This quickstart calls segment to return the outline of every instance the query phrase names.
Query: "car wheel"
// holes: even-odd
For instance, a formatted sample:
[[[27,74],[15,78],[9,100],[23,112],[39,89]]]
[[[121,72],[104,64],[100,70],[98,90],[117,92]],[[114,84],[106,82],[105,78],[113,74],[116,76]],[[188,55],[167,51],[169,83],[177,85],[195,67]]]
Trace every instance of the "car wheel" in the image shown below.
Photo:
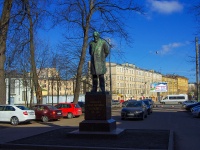
[[[16,117],[12,117],[11,120],[11,125],[18,125],[19,123],[19,119]]]
[[[49,120],[47,116],[42,116],[42,119],[41,117],[42,122],[48,122]]]
[[[68,120],[69,119],[73,118],[73,114],[72,113],[68,113],[67,116]]]

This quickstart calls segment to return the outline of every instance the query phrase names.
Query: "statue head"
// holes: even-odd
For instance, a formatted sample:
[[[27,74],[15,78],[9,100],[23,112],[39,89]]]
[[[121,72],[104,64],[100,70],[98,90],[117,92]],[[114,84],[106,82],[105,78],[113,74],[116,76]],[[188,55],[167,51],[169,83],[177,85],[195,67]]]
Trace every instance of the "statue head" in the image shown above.
[[[100,35],[96,30],[93,34],[94,40],[94,42],[97,42],[99,40],[100,36]]]

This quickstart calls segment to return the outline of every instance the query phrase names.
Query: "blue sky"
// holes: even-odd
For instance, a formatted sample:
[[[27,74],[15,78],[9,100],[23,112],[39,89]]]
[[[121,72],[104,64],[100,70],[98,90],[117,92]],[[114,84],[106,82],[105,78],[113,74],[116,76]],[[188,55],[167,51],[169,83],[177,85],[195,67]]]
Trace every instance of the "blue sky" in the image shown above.
[[[119,45],[113,37],[110,39],[114,46],[111,50],[111,61],[117,63],[129,63],[134,64],[141,69],[145,69],[158,71],[165,75],[168,74],[174,74],[186,77],[189,79],[189,82],[196,82],[196,76],[195,55],[196,57],[195,48],[195,38],[197,31],[197,23],[194,14],[190,11],[193,1],[185,0],[143,0],[138,2],[144,5],[145,15],[137,13],[129,17],[128,17],[126,25],[129,26],[128,31],[132,36],[132,40],[131,47],[127,46],[125,42]],[[63,34],[61,29],[56,29],[51,31],[47,32],[43,35],[48,37],[52,44],[60,41],[60,35]],[[118,50],[123,51],[123,55],[116,57]]]
[[[184,1],[180,0],[146,0],[144,5],[147,11],[145,15],[134,15],[134,18],[129,18],[131,19],[126,21],[131,24],[131,28],[129,31],[133,37],[133,42],[131,48],[125,45],[125,44],[121,47],[125,52],[123,59],[117,59],[113,58],[112,61],[120,63],[126,62],[135,64],[139,68],[159,71],[163,74],[175,74],[187,77],[189,80],[189,82],[195,82],[196,80],[195,52],[195,38],[197,31],[197,23],[195,20],[195,16],[190,12],[191,6],[191,1],[185,0]],[[115,48],[112,50],[115,51]],[[117,43],[116,48],[117,50]]]

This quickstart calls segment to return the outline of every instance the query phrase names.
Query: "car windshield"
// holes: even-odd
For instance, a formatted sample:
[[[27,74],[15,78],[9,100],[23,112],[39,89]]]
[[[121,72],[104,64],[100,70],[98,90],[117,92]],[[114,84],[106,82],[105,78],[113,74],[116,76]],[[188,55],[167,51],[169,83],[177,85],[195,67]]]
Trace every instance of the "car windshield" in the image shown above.
[[[30,110],[30,109],[24,106],[15,106],[18,108],[22,110]]]
[[[79,104],[75,104],[75,108],[80,108]]]
[[[126,107],[141,107],[142,105],[142,103],[140,102],[135,101],[137,102],[131,102],[127,103]]]
[[[52,110],[56,110],[58,109],[54,106],[48,105],[47,107]]]

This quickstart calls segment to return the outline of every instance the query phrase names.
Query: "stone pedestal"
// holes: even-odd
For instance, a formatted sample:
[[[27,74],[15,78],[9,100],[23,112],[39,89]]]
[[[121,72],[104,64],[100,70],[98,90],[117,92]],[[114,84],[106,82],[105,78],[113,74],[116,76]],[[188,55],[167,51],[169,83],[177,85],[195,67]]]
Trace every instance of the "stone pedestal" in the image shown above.
[[[104,93],[100,92],[95,93],[89,92],[87,92],[85,98],[85,120],[80,123],[79,126],[79,131],[106,131],[108,132],[116,129],[116,121],[112,119],[111,118],[111,95],[107,92]]]
[[[79,130],[78,130],[71,132],[71,134],[86,135],[112,135],[117,136],[121,134],[125,130],[121,129],[117,129],[116,126],[116,122],[115,120],[111,118],[111,94],[110,96],[109,92],[87,92],[85,96],[85,120],[79,123]]]

